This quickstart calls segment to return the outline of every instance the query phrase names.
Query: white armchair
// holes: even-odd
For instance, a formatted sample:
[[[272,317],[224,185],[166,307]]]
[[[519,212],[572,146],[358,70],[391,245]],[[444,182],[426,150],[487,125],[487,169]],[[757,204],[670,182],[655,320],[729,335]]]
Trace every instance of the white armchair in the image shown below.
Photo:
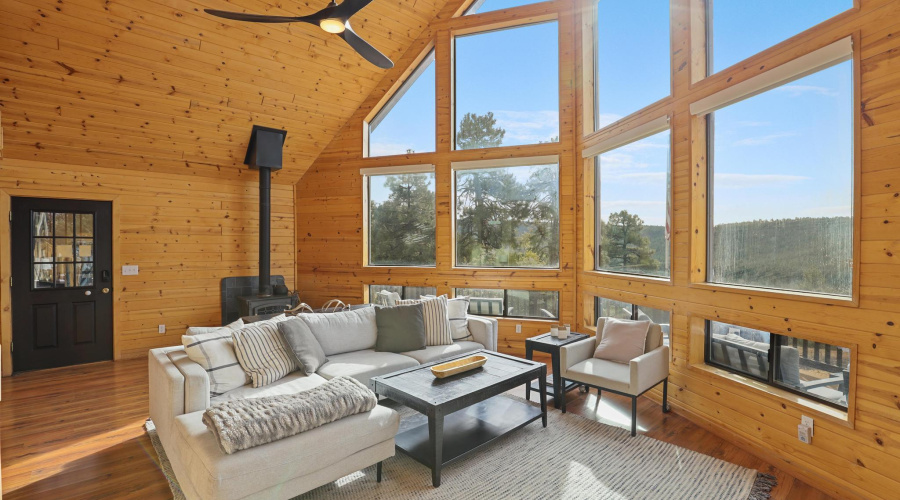
[[[663,333],[660,325],[651,323],[645,346],[645,353],[626,364],[592,358],[597,345],[602,338],[602,333],[606,318],[599,318],[597,324],[597,336],[560,347],[560,370],[561,382],[563,386],[570,380],[585,386],[597,388],[599,398],[602,389],[632,398],[632,412],[631,435],[636,436],[636,398],[661,383],[663,384],[663,413],[668,412],[667,395],[667,386],[669,371],[669,347],[663,344]],[[566,399],[564,393],[561,408],[562,412],[566,413]]]

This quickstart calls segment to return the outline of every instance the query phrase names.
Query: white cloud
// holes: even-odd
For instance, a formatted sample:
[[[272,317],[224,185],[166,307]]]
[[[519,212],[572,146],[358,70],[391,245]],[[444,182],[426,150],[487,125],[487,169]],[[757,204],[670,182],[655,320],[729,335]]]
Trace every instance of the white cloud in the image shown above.
[[[514,142],[519,143],[532,144],[541,141],[545,142],[559,135],[559,112],[554,110],[534,111],[512,111],[501,110],[494,112],[498,127],[505,129],[504,143]]]
[[[837,91],[826,87],[810,85],[799,85],[794,84],[790,85],[785,85],[776,89],[777,91],[787,93],[792,97],[797,97],[807,93],[811,93],[823,96],[836,96],[840,94]]]
[[[785,132],[783,133],[773,134],[755,137],[750,137],[738,140],[733,143],[734,146],[755,146],[769,144],[783,138],[793,137],[798,134],[794,132]]]
[[[771,174],[750,174],[728,173],[714,173],[715,188],[738,188],[771,187],[781,187],[812,179],[808,177],[793,175]]]

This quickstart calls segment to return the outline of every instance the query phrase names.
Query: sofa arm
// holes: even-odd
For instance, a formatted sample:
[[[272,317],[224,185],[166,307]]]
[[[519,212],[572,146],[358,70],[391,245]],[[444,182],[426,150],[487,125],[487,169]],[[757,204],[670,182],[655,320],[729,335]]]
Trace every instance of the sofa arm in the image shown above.
[[[636,394],[643,392],[659,383],[669,375],[669,347],[663,345],[630,361],[630,377],[632,389],[634,389]]]
[[[569,344],[560,347],[560,364],[561,374],[564,378],[567,375],[568,369],[576,364],[591,358],[596,348],[596,337],[591,337]]]
[[[498,323],[496,319],[479,316],[467,315],[467,327],[474,341],[480,343],[489,351],[497,351]]]
[[[173,434],[174,417],[184,414],[184,378],[182,374],[168,356],[168,352],[174,348],[159,348],[149,350],[148,368],[149,374],[149,412],[164,446],[168,445],[169,437]]]
[[[184,377],[184,413],[191,413],[197,411],[205,411],[210,405],[210,387],[209,376],[202,366],[189,358],[184,350],[178,350],[177,348],[168,353],[170,359],[175,365]]]

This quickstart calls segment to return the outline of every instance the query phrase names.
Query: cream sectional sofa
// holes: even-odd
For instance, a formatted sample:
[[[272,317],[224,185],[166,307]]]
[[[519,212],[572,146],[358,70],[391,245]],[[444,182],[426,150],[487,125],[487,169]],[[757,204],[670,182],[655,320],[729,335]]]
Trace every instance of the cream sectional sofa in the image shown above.
[[[294,393],[312,388],[340,375],[353,377],[368,385],[369,378],[420,364],[481,349],[497,350],[497,320],[468,315],[467,324],[471,338],[445,346],[430,346],[423,350],[400,354],[381,352],[367,349],[333,355],[316,373],[308,376],[298,370],[272,384],[257,389],[247,385],[211,399],[208,374],[200,365],[190,360],[181,346],[153,349],[149,354],[150,414],[179,483],[187,498],[192,500],[287,499],[328,483],[353,472],[368,467],[394,455],[394,440],[399,424],[397,412],[379,405],[370,412],[354,415],[288,438],[228,455],[221,451],[213,435],[202,422],[202,413],[212,404],[228,400]]]

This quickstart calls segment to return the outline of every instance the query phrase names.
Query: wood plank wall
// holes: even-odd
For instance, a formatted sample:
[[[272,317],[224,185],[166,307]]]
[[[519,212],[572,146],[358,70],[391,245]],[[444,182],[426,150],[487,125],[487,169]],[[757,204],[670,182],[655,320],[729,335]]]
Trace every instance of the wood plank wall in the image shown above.
[[[259,0],[7,0],[0,3],[0,96],[8,157],[81,165],[236,178],[244,171],[243,159],[251,123],[286,129],[285,160],[294,167],[275,173],[276,181],[295,183],[384,75],[384,71],[362,59],[343,40],[308,24],[259,24],[223,20],[202,12],[206,8],[276,15],[311,14],[328,3],[324,0],[309,3],[289,0],[275,4]],[[353,19],[354,30],[390,57],[401,55],[443,5],[444,0],[400,0],[373,3]]]
[[[221,325],[219,284],[222,277],[258,274],[258,183],[169,174],[125,172],[115,169],[65,165],[5,158],[0,160],[0,191],[7,201],[9,196],[31,196],[113,200],[114,249],[113,289],[114,297],[114,350],[116,359],[145,357],[149,348],[180,344],[180,338],[187,326]],[[272,184],[272,273],[284,275],[290,287],[294,281],[294,213],[293,186],[284,184]],[[8,281],[10,270],[3,267],[0,294],[3,315],[2,350],[4,375],[12,368],[9,356],[10,333]],[[140,275],[121,276],[120,265],[139,265]],[[0,230],[0,248],[9,248],[9,232]],[[159,323],[168,326],[166,335],[156,333]]]
[[[673,311],[671,401],[675,410],[839,498],[896,498],[900,483],[896,475],[900,461],[900,266],[900,193],[900,3],[895,0],[859,0],[856,8],[708,79],[691,78],[691,68],[699,69],[696,26],[703,20],[697,13],[698,0],[672,0],[673,95],[596,135],[585,129],[583,108],[592,105],[582,92],[593,84],[582,63],[590,44],[583,45],[582,28],[590,23],[590,1],[561,0],[452,20],[455,9],[449,4],[378,85],[297,185],[297,281],[305,299],[315,304],[331,298],[360,302],[365,284],[430,285],[447,294],[451,287],[474,286],[561,290],[561,319],[587,330],[593,319],[592,298],[601,296]],[[692,147],[692,128],[688,109],[689,103],[848,35],[855,38],[861,95],[860,126],[861,255],[859,261],[859,297],[850,305],[825,304],[801,297],[741,290],[715,290],[691,285],[691,167],[703,150]],[[538,19],[548,15],[560,18],[560,144],[451,152],[450,30]],[[451,261],[450,161],[559,153],[561,159],[562,265],[560,271],[524,271],[453,269]],[[673,158],[673,279],[668,283],[599,274],[592,271],[592,193],[590,189],[593,163],[579,159],[582,148],[664,114],[672,116]],[[854,384],[850,415],[846,418],[821,406],[804,404],[799,398],[702,367],[702,322],[710,317],[821,341],[854,346]],[[430,269],[363,267],[361,167],[420,164],[435,163],[437,186],[437,268]],[[438,152],[381,158],[362,158],[362,122],[405,69],[433,39],[436,47]],[[524,338],[546,329],[546,323],[501,320],[501,351],[524,355]],[[816,417],[816,435],[811,446],[800,444],[795,435],[801,414]],[[513,331],[522,322],[523,334]]]

